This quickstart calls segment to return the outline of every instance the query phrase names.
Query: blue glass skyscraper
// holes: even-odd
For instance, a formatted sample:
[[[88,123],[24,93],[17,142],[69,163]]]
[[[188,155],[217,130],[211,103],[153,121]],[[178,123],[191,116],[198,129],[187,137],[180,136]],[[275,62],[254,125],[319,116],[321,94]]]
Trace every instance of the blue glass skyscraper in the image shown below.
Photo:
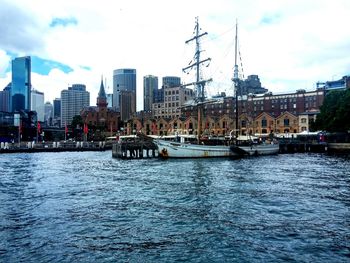
[[[31,98],[31,58],[28,56],[24,57],[15,58],[12,62],[12,76],[11,93],[10,106],[13,112],[23,110],[31,110],[30,104]]]

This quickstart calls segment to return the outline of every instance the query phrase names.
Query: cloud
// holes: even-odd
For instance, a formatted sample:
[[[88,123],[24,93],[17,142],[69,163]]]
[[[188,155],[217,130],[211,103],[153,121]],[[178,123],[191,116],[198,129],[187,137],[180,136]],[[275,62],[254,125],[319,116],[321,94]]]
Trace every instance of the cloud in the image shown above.
[[[243,2],[238,0],[196,1],[164,1],[160,0],[138,1],[105,1],[103,5],[99,1],[68,0],[54,1],[36,0],[34,5],[31,1],[19,0],[3,1],[0,11],[0,67],[0,83],[4,83],[8,73],[3,69],[9,62],[8,52],[40,58],[45,70],[37,71],[33,78],[33,84],[39,90],[45,92],[45,98],[51,100],[58,96],[61,90],[67,88],[68,83],[85,83],[91,94],[91,104],[95,103],[101,75],[107,77],[107,92],[112,92],[112,78],[113,70],[119,68],[137,68],[137,98],[142,98],[142,77],[149,74],[158,76],[159,80],[166,75],[180,76],[183,82],[191,82],[195,79],[192,71],[189,75],[182,73],[181,69],[187,65],[194,56],[193,42],[185,46],[185,41],[192,37],[195,19],[198,15],[201,28],[209,34],[201,41],[202,58],[211,57],[212,61],[208,68],[204,68],[202,74],[204,78],[213,78],[213,82],[208,85],[208,94],[212,95],[223,90],[232,95],[233,90],[231,78],[233,73],[235,24],[237,18],[239,25],[239,63],[243,65],[245,77],[251,74],[258,74],[264,86],[274,92],[285,90],[294,91],[300,88],[313,88],[316,81],[330,79],[336,74],[340,77],[350,72],[350,62],[348,50],[350,43],[349,14],[350,2],[343,0],[328,1],[324,0],[288,0],[284,1],[276,0],[267,1],[247,0]],[[137,100],[138,109],[142,109],[142,100]]]
[[[10,70],[11,64],[11,60],[10,56],[5,52],[6,51],[0,50],[0,79],[6,77],[6,72],[7,74]],[[1,85],[0,87],[1,89]]]
[[[0,25],[0,32],[1,36],[0,41],[0,48],[4,50],[19,53],[30,53],[41,49],[45,46],[40,28],[37,22],[30,13],[16,5],[11,1],[2,1],[0,11],[1,22]]]

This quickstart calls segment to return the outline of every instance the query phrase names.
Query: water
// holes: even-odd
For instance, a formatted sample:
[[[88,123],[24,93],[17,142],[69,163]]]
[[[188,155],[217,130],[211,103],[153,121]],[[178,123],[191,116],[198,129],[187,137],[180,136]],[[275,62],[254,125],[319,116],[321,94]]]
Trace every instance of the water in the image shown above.
[[[156,159],[123,161],[111,158],[111,152],[97,152],[17,154],[0,155],[0,262],[205,262],[350,262],[350,162],[349,158],[310,154],[281,155],[237,160],[218,159],[206,160],[172,160],[164,161]]]

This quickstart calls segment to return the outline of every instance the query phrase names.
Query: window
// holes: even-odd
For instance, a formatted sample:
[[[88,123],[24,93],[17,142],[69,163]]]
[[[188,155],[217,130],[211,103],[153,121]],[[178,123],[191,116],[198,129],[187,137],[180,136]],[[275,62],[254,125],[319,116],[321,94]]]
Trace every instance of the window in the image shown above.
[[[301,121],[301,123],[306,123],[306,118],[302,118]]]
[[[289,126],[289,119],[285,118],[287,119],[284,119],[284,126],[286,126],[284,127]]]
[[[267,121],[264,117],[264,119],[262,119],[261,124],[262,127],[267,127]]]

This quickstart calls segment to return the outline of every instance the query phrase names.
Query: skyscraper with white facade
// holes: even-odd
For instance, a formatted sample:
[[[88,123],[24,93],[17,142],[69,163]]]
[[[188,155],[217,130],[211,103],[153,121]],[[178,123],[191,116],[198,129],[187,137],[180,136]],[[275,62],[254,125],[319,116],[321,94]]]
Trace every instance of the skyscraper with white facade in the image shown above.
[[[83,84],[73,84],[72,87],[68,87],[68,90],[62,90],[61,93],[61,126],[69,125],[71,122],[74,116],[79,115],[80,115],[80,112],[84,107],[89,106],[90,102],[90,93],[86,90],[86,86]]]
[[[45,121],[44,120],[45,109],[44,108],[44,93],[36,90],[32,90],[31,93],[31,110],[37,112],[37,120],[41,122]]]

